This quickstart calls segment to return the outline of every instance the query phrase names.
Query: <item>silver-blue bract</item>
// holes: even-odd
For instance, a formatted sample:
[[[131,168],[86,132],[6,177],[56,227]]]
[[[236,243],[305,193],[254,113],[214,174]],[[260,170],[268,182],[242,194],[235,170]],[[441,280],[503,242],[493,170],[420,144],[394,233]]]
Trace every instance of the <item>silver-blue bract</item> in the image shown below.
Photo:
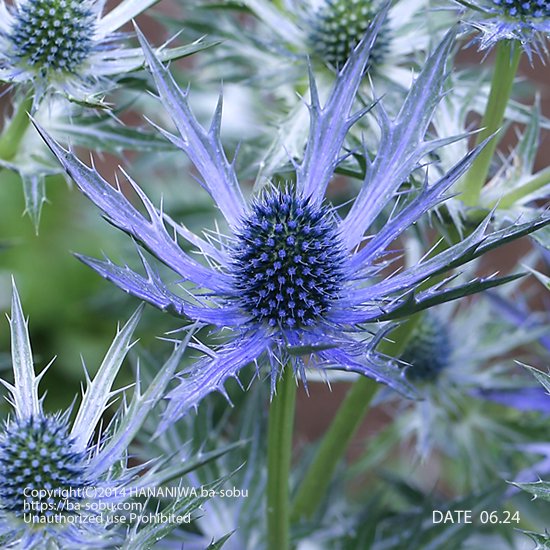
[[[101,100],[101,96],[110,89],[117,76],[139,68],[144,64],[140,49],[124,47],[123,36],[118,29],[159,0],[124,0],[108,13],[103,14],[105,0],[17,0],[10,6],[3,0],[0,3],[0,80],[13,83],[31,84],[35,92],[35,107],[47,91],[56,91],[76,100],[95,104]]]
[[[199,237],[158,210],[135,183],[131,182],[148,212],[145,217],[123,195],[39,128],[46,142],[82,191],[103,211],[110,222],[127,233],[196,289],[183,298],[171,291],[143,257],[147,278],[107,261],[82,257],[83,261],[124,290],[166,311],[216,326],[229,340],[213,350],[182,375],[181,384],[168,395],[170,401],[160,431],[199,402],[211,391],[226,393],[224,383],[250,363],[269,365],[273,388],[283,364],[289,364],[303,380],[305,368],[337,368],[362,373],[408,395],[412,392],[401,368],[374,351],[385,331],[381,330],[371,339],[362,324],[406,316],[437,303],[489,288],[507,279],[479,279],[454,288],[446,288],[444,282],[419,290],[422,282],[477,257],[502,242],[514,239],[550,222],[548,217],[529,224],[517,224],[487,236],[488,217],[469,237],[441,253],[388,277],[381,272],[390,264],[388,247],[427,211],[444,200],[447,189],[465,172],[480,149],[470,152],[437,182],[412,192],[405,203],[398,203],[382,229],[374,235],[368,232],[427,154],[460,138],[427,139],[426,133],[442,92],[446,60],[453,45],[454,31],[450,32],[428,60],[394,120],[379,103],[374,110],[382,134],[377,155],[371,161],[365,151],[367,165],[365,182],[345,218],[324,202],[325,192],[338,164],[346,155],[341,153],[348,129],[370,109],[353,112],[354,99],[368,61],[369,51],[383,20],[383,12],[339,73],[325,105],[321,105],[314,79],[310,77],[310,132],[302,161],[295,164],[296,184],[282,190],[267,189],[249,203],[244,198],[232,163],[227,160],[220,141],[221,100],[208,131],[201,127],[189,108],[187,93],[181,90],[142,37],[142,45],[161,98],[180,135],[160,131],[187,154],[200,174],[202,186],[210,193],[228,224],[231,235],[210,240]],[[180,247],[176,239],[185,239],[205,257],[207,263],[200,263]]]
[[[73,422],[69,421],[71,410],[55,414],[45,413],[38,386],[47,369],[35,375],[27,323],[24,318],[18,294],[14,284],[10,322],[14,384],[0,381],[8,388],[14,415],[6,420],[0,431],[0,543],[3,548],[41,549],[46,548],[113,548],[126,538],[136,522],[125,516],[124,503],[132,498],[132,490],[148,486],[157,487],[167,479],[163,466],[158,464],[144,473],[143,466],[128,467],[128,447],[152,409],[162,396],[180,360],[185,346],[180,344],[143,394],[138,381],[132,399],[118,410],[111,422],[99,435],[95,433],[106,409],[120,392],[112,390],[113,383],[132,344],[131,339],[141,314],[141,307],[117,334],[93,380],[87,378],[80,405]],[[139,518],[145,509],[133,507]],[[173,465],[170,469],[170,480],[175,474]]]

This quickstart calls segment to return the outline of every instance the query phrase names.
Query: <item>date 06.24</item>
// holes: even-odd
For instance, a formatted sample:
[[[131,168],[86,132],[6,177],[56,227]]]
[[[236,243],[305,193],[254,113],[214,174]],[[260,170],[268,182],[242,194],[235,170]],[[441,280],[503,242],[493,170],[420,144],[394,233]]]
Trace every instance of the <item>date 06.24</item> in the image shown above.
[[[434,524],[471,524],[475,523],[488,524],[511,524],[520,522],[520,516],[518,511],[513,512],[508,510],[496,511],[487,511],[475,512],[471,510],[450,510],[446,511],[434,510],[432,513],[432,520]]]

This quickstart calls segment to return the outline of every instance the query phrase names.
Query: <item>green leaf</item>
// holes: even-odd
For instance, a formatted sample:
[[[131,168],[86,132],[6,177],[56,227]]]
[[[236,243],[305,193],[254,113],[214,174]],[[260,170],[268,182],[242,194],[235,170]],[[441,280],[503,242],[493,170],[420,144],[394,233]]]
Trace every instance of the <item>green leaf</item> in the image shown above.
[[[161,49],[157,54],[158,58],[163,62],[175,60],[183,58],[218,45],[222,42],[217,40],[206,41],[202,38],[190,44],[168,49]]]
[[[550,501],[550,482],[541,481],[535,482],[529,482],[523,483],[517,482],[511,483],[516,486],[522,490],[534,496],[534,498],[538,498],[546,501]]]
[[[61,123],[55,124],[52,128],[54,134],[65,139],[70,137],[73,144],[91,149],[119,153],[123,150],[131,150],[153,152],[176,151],[175,147],[157,133],[151,133],[139,128],[133,128],[112,123],[111,120],[92,121],[87,117],[80,117],[67,124]]]
[[[524,276],[522,273],[512,275],[498,278],[494,277],[482,279],[477,279],[463,285],[442,291],[432,296],[428,296],[434,292],[432,291],[424,292],[417,296],[415,292],[411,292],[403,303],[398,307],[392,311],[377,318],[377,321],[384,321],[397,319],[406,317],[434,306],[440,304],[484,291],[488,289],[508,283]]]
[[[213,542],[208,546],[206,550],[217,550],[221,549],[227,540],[231,537],[234,532],[235,531],[232,531],[220,539],[216,540],[218,541]]]
[[[185,463],[166,468],[152,473],[151,477],[154,481],[154,485],[158,486],[173,480],[194,471],[207,464],[216,460],[231,451],[244,446],[245,442],[241,441],[236,442],[207,452],[197,453],[196,457],[185,461]],[[149,477],[146,473],[141,484],[146,485],[149,481]]]
[[[34,226],[37,235],[43,204],[47,201],[45,187],[45,176],[42,174],[29,174],[21,173],[20,175],[22,180],[25,204],[24,214],[27,214],[30,218]]]

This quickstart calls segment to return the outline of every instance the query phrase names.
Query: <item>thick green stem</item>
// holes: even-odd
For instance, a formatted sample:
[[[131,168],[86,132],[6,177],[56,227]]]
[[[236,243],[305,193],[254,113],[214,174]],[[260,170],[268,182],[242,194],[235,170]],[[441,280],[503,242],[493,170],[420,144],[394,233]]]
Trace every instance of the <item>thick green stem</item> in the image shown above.
[[[29,93],[17,108],[13,116],[8,125],[0,136],[0,159],[8,161],[14,157],[18,151],[22,139],[29,125],[30,119],[27,113],[31,110],[33,98]]]
[[[350,442],[363,420],[370,406],[371,401],[378,388],[378,384],[369,378],[363,377],[353,384],[347,394],[323,439],[313,461],[294,498],[291,520],[297,521],[301,518],[310,518],[321,503],[337,466],[347,449]],[[389,339],[381,343],[378,350],[383,353],[395,357],[401,354],[419,318],[418,314],[412,316],[401,324],[389,335]]]
[[[522,50],[518,42],[511,40],[503,40],[498,43],[496,50],[496,58],[489,97],[482,123],[483,130],[478,134],[477,145],[500,129],[503,122],[505,109],[508,103],[519,64]],[[481,190],[487,178],[490,166],[497,145],[498,139],[492,139],[476,159],[465,176],[462,199],[467,206],[477,206]]]
[[[296,393],[296,383],[292,367],[286,366],[276,386],[276,393],[273,397],[269,414],[268,435],[268,470],[267,493],[267,550],[289,550],[290,539],[289,534],[290,521],[289,492],[289,482],[292,452],[292,440],[294,420]]]

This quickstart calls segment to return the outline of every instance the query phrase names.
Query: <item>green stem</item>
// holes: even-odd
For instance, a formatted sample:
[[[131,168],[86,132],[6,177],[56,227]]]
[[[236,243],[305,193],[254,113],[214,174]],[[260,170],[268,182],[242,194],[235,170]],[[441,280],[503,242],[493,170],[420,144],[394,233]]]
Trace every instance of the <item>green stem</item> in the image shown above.
[[[18,151],[22,139],[30,123],[30,119],[28,113],[31,109],[33,100],[32,95],[28,94],[14,112],[14,114],[8,125],[0,136],[0,159],[8,161],[14,157]]]
[[[526,196],[536,191],[542,187],[550,183],[550,166],[540,171],[520,186],[503,195],[503,197],[499,201],[492,205],[498,204],[498,207],[504,209],[512,207],[517,202]]]
[[[289,482],[292,451],[292,437],[293,433],[296,391],[296,383],[292,367],[286,366],[276,386],[276,393],[273,397],[270,409],[268,428],[268,469],[267,492],[267,526],[268,550],[289,550],[290,546],[289,525]]]
[[[476,145],[491,136],[501,128],[503,122],[505,109],[508,103],[519,64],[522,49],[515,40],[504,40],[499,42],[496,48],[496,58],[489,97],[482,123],[483,130],[477,136]],[[469,169],[465,177],[462,199],[467,206],[477,206],[481,190],[487,178],[490,166],[498,141],[494,137],[485,147]]]
[[[371,401],[378,388],[378,384],[369,378],[363,377],[353,384],[339,408],[328,430],[324,436],[315,457],[298,489],[294,499],[291,519],[296,522],[301,518],[310,518],[321,503],[337,466],[344,454],[350,442],[363,420],[370,406]],[[396,357],[401,354],[411,334],[419,319],[419,314],[412,316],[400,325],[390,334],[389,339],[382,342],[378,348],[381,353]]]

